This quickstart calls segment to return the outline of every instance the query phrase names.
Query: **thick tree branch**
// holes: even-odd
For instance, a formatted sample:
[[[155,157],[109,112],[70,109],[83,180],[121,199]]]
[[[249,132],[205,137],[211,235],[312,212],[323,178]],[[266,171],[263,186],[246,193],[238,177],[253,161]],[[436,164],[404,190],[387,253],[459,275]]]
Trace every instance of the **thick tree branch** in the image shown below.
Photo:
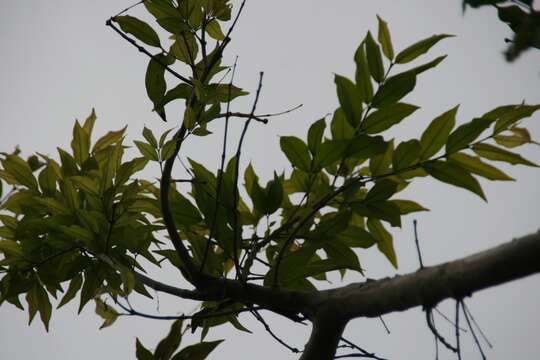
[[[346,318],[365,317],[374,317],[396,311],[401,311],[418,306],[432,306],[445,299],[450,298],[459,299],[468,296],[477,291],[531,275],[540,271],[540,263],[537,258],[540,253],[540,231],[498,246],[464,258],[435,266],[425,268],[410,274],[358,284],[353,284],[334,290],[324,291],[330,300],[335,300],[340,310]]]

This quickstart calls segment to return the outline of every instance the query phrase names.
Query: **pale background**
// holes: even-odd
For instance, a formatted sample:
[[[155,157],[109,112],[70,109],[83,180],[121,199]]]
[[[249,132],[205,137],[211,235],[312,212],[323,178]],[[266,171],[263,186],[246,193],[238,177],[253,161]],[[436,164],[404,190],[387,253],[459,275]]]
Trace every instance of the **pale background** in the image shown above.
[[[423,107],[391,133],[400,140],[418,136],[432,118],[460,102],[459,121],[467,121],[498,105],[522,102],[539,103],[540,51],[528,52],[512,65],[503,60],[504,38],[512,34],[497,18],[493,8],[462,13],[460,1],[391,1],[249,0],[227,53],[229,64],[239,54],[238,85],[254,92],[259,71],[266,71],[259,111],[276,112],[303,102],[303,109],[263,126],[256,124],[249,129],[243,160],[252,160],[256,171],[267,179],[275,168],[280,171],[288,164],[278,148],[278,135],[293,134],[304,137],[310,123],[336,108],[337,102],[333,81],[333,71],[353,78],[353,52],[368,28],[376,32],[376,13],[388,20],[396,50],[435,33],[454,33],[458,37],[444,41],[418,63],[446,53],[450,56],[436,69],[420,76],[416,91],[405,100]],[[148,60],[104,25],[106,18],[131,4],[124,1],[0,1],[0,149],[7,152],[19,144],[26,154],[33,150],[55,155],[55,146],[68,147],[74,118],[84,119],[94,106],[98,115],[97,134],[129,124],[128,140],[139,138],[144,123],[158,132],[168,128],[153,114],[144,89],[144,72]],[[419,180],[407,190],[407,195],[433,211],[417,215],[425,263],[434,264],[467,255],[539,229],[539,169],[507,166],[506,170],[518,183],[483,183],[489,205],[468,192],[428,180]],[[167,333],[169,322],[121,317],[113,327],[98,331],[101,322],[90,303],[79,317],[74,304],[52,314],[50,333],[46,333],[38,319],[28,328],[26,314],[7,304],[0,308],[0,359],[133,359],[136,335],[150,348]],[[535,359],[540,357],[538,304],[540,300],[539,275],[478,293],[467,303],[495,347],[487,352],[490,359]],[[391,359],[434,359],[433,341],[419,309],[385,316],[392,334],[387,335],[378,320],[356,319],[349,324],[345,336],[371,351]],[[228,339],[212,354],[211,359],[293,359],[297,358],[270,338],[261,325],[245,314],[239,318],[254,334],[240,333],[228,325],[210,331],[208,339]],[[402,274],[418,268],[412,234],[412,217],[408,216],[394,236]],[[217,135],[186,145],[186,154],[215,168],[218,161],[221,127],[211,127]],[[273,316],[267,317],[273,329],[294,346],[302,348],[310,329]],[[378,252],[361,252],[360,259],[371,278],[393,275],[394,271]],[[194,309],[194,303],[160,296],[160,314],[175,314]],[[466,333],[462,336],[464,359],[480,359],[471,338]],[[534,137],[540,138],[539,115],[526,122]],[[521,149],[532,161],[540,162],[539,147]],[[441,330],[451,338],[453,327],[436,315]],[[178,283],[177,272],[165,271],[159,276],[171,283]],[[156,302],[141,302],[141,310],[157,313]],[[250,98],[236,103],[234,110],[249,111]],[[158,177],[158,168],[150,166],[145,176]],[[448,315],[453,316],[453,302],[441,306]],[[443,350],[441,360],[456,357]],[[349,275],[347,281],[362,280]],[[193,335],[184,344],[197,340]]]

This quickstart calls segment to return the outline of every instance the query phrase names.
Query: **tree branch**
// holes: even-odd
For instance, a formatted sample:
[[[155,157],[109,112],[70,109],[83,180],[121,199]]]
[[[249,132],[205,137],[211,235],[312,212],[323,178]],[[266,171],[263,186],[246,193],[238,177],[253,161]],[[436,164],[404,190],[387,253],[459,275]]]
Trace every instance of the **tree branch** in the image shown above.
[[[540,271],[540,263],[537,258],[540,251],[540,231],[461,259],[422,269],[410,274],[363,283],[352,284],[338,289],[323,291],[329,298],[337,301],[340,310],[346,318],[365,317],[374,317],[396,311],[401,311],[418,306],[432,306],[445,299],[450,298],[459,299],[468,296],[477,291],[531,275]]]

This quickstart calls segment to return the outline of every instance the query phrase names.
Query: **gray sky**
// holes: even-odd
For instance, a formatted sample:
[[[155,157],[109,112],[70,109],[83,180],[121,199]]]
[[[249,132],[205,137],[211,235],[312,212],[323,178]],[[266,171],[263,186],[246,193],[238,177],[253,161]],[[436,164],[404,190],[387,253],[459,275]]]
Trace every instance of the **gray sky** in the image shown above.
[[[367,30],[376,31],[376,13],[388,21],[396,50],[435,33],[452,33],[458,36],[440,43],[423,61],[445,53],[450,56],[437,68],[421,76],[414,93],[405,100],[422,107],[414,116],[395,128],[391,135],[400,140],[418,136],[432,118],[460,103],[458,118],[462,123],[496,106],[519,102],[540,103],[540,51],[526,53],[512,65],[506,63],[501,54],[509,31],[497,19],[494,9],[461,12],[461,1],[389,1],[249,0],[228,52],[229,61],[239,55],[238,85],[254,92],[259,71],[266,71],[259,112],[278,112],[303,102],[303,108],[287,116],[273,119],[268,126],[255,125],[250,128],[243,160],[252,162],[257,172],[268,178],[274,169],[281,171],[287,164],[279,149],[278,135],[294,134],[304,137],[311,122],[334,110],[337,104],[332,73],[353,77],[353,53]],[[167,128],[152,112],[144,90],[144,76],[147,60],[104,25],[106,18],[130,4],[123,1],[4,1],[0,2],[0,140],[2,152],[19,145],[28,154],[31,150],[54,154],[56,146],[68,147],[74,118],[85,118],[94,106],[98,115],[95,135],[129,124],[128,139],[137,139],[145,123],[157,133]],[[540,170],[506,165],[505,169],[518,183],[482,183],[490,203],[484,203],[469,192],[424,179],[417,180],[404,193],[433,211],[417,215],[425,263],[434,264],[467,255],[539,229]],[[0,308],[0,359],[57,359],[134,358],[135,336],[139,336],[147,347],[154,347],[167,331],[170,323],[134,318],[120,318],[114,326],[98,332],[100,321],[91,304],[78,317],[74,305],[53,313],[49,335],[38,320],[28,327],[26,314],[7,304]],[[490,359],[532,359],[540,356],[540,347],[535,340],[540,330],[538,311],[540,284],[538,275],[520,281],[480,292],[467,303],[496,348],[487,351]],[[345,336],[378,355],[394,359],[433,358],[433,340],[418,309],[384,317],[392,333],[388,336],[379,321],[356,319],[348,325]],[[297,358],[270,338],[259,324],[244,314],[241,319],[254,334],[240,333],[227,325],[210,331],[209,339],[227,338],[211,359],[293,359]],[[405,218],[402,229],[394,232],[400,268],[397,273],[405,273],[418,268],[412,236],[412,217]],[[186,145],[186,154],[213,167],[218,163],[221,128],[213,126],[216,135]],[[300,349],[306,340],[309,328],[272,316],[267,317],[274,331]],[[379,253],[371,250],[360,253],[360,261],[371,278],[394,275],[395,271]],[[161,314],[172,314],[192,310],[195,304],[161,296],[159,302]],[[464,334],[464,359],[480,359],[468,334]],[[525,123],[535,138],[540,138],[539,115]],[[540,162],[540,148],[528,147],[520,151],[531,160]],[[178,283],[177,273],[165,270],[157,275],[171,283]],[[140,303],[141,309],[156,313],[156,301]],[[441,330],[451,337],[452,327],[436,316]],[[247,111],[251,99],[237,102],[234,109]],[[444,303],[441,309],[453,317],[453,303]],[[150,166],[144,176],[158,177],[158,169]],[[361,277],[347,276],[346,281],[360,281]],[[441,360],[454,357],[443,350]],[[196,337],[188,337],[185,343],[196,341]]]

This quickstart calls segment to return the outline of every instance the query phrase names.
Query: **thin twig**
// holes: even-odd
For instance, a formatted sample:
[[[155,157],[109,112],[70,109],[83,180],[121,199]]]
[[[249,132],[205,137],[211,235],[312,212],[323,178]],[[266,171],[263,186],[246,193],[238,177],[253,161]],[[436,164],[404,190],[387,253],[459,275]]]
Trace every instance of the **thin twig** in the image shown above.
[[[379,319],[384,327],[387,333],[388,334],[392,333],[391,332],[387,325],[382,316],[379,316]]]
[[[471,332],[472,336],[481,356],[483,360],[487,359],[485,354],[479,341],[478,337],[477,337],[470,320],[466,310],[465,309],[464,300],[462,300],[461,303],[465,319]]]
[[[343,337],[341,337],[340,340],[345,343],[349,347],[356,350],[361,352],[362,355],[367,358],[371,358],[377,360],[386,360],[383,358],[378,357],[376,354],[367,351],[356,344],[350,341]]]
[[[455,313],[455,327],[456,345],[458,360],[461,360],[461,352],[460,339],[459,322],[460,304],[461,300],[457,299],[456,298]]]
[[[218,173],[216,192],[215,205],[215,210],[213,215],[212,224],[210,229],[210,233],[205,248],[202,261],[201,260],[200,271],[203,271],[206,262],[210,247],[210,241],[214,235],[217,218],[217,215],[219,211],[220,196],[221,192],[223,176],[224,171],[228,136],[229,116],[228,114],[225,118],[224,128],[223,145],[221,155],[220,169]],[[234,63],[230,81],[228,86],[227,111],[227,115],[230,109],[232,86],[235,76],[238,57],[237,56]]]
[[[135,47],[139,51],[143,53],[159,64],[167,71],[175,77],[187,84],[194,86],[193,85],[192,81],[176,72],[163,62],[156,56],[152,54],[147,50],[136,42],[136,41],[129,37],[123,32],[114,25],[113,22],[114,18],[112,17],[106,21],[106,25],[109,26],[123,38]]]
[[[463,305],[463,306],[465,310],[470,318],[472,322],[476,327],[484,341],[485,341],[489,348],[493,348],[493,346],[487,337],[484,333],[482,329],[479,325],[470,311],[468,307],[464,302]]]
[[[456,325],[454,321],[453,321],[449,318],[436,307],[433,307],[432,310],[433,310],[445,320],[450,324],[455,327]],[[467,330],[461,327],[460,326],[460,331],[465,332],[467,332]]]
[[[457,352],[457,348],[452,345],[439,333],[434,324],[431,308],[428,308],[425,310],[426,314],[426,322],[433,335],[447,348],[450,350],[455,353]]]
[[[251,312],[254,317],[262,324],[267,332],[279,343],[294,353],[299,353],[303,352],[301,351],[295,347],[289,345],[275,334],[271,329],[267,322],[264,319],[259,313],[257,310],[252,310]]]
[[[423,269],[424,267],[421,252],[420,248],[418,235],[417,228],[417,221],[415,218],[413,221],[414,233],[415,241],[417,252],[419,262],[420,266],[420,269]]]
[[[113,17],[119,16],[135,7],[145,2],[142,0],[128,7],[121,11]]]
[[[238,246],[239,227],[238,220],[238,213],[237,208],[239,199],[238,182],[241,151],[244,139],[249,125],[256,110],[261,90],[264,73],[260,71],[258,86],[255,97],[250,114],[244,125],[239,141],[235,157],[235,166],[233,190],[233,220],[234,224],[233,229],[234,233],[233,242],[233,258],[237,277],[239,277],[241,273],[239,267],[237,250]]]

